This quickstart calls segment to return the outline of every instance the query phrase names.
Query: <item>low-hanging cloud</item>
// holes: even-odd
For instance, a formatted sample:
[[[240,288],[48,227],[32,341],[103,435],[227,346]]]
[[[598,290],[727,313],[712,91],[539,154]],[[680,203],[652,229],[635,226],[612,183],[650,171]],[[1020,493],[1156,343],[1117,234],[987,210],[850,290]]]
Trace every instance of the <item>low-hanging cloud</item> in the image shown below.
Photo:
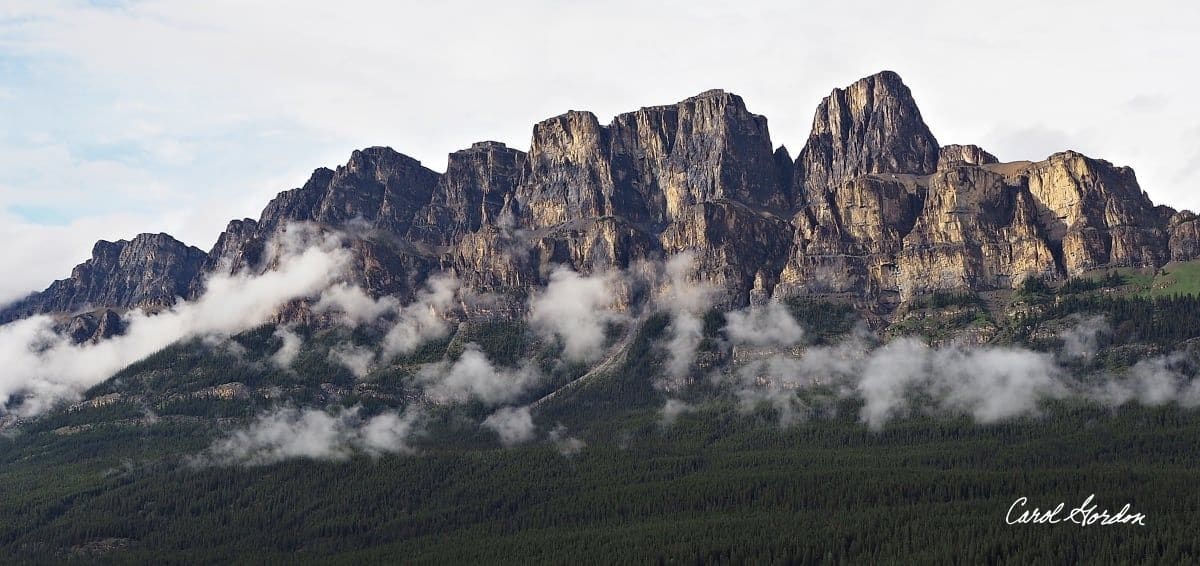
[[[659,388],[670,390],[682,386],[694,362],[699,345],[703,338],[703,314],[712,304],[717,292],[715,288],[694,277],[697,268],[695,252],[686,251],[675,255],[667,260],[664,266],[664,280],[661,291],[656,298],[657,304],[669,312],[671,316],[666,345],[668,356],[666,366],[666,379],[655,383]]]
[[[666,427],[673,426],[680,416],[686,413],[693,412],[696,408],[681,399],[669,398],[665,402],[659,412],[660,416],[660,425]]]
[[[504,446],[512,446],[530,441],[536,436],[536,429],[529,406],[521,407],[503,407],[487,417],[483,422],[482,426],[495,432]]]
[[[546,289],[531,299],[529,319],[532,327],[543,334],[561,340],[564,347],[563,356],[572,361],[593,361],[601,355],[606,341],[606,330],[609,324],[624,318],[612,308],[616,298],[617,274],[607,272],[584,277],[567,267],[559,267],[552,272]]]
[[[932,346],[909,336],[880,345],[862,331],[836,345],[808,347],[799,356],[782,353],[754,359],[713,377],[717,383],[729,387],[746,409],[765,404],[777,410],[782,426],[794,423],[827,406],[828,401],[853,397],[862,401],[859,419],[873,430],[879,430],[895,419],[921,414],[936,416],[969,416],[982,423],[992,423],[1027,415],[1037,415],[1044,401],[1069,398],[1093,401],[1112,406],[1133,402],[1151,406],[1176,403],[1185,408],[1200,406],[1200,380],[1188,376],[1182,354],[1144,359],[1125,372],[1106,372],[1078,378],[1059,363],[1054,354],[1015,347],[951,345]]]
[[[785,306],[775,301],[772,301],[763,306],[752,306],[746,309],[725,313],[726,325],[724,329],[730,341],[736,344],[743,344],[757,346],[790,347],[798,344],[804,339],[804,331]]]
[[[289,370],[299,354],[303,344],[303,338],[296,333],[293,329],[287,326],[281,326],[275,330],[274,336],[280,338],[282,342],[280,348],[273,353],[270,359],[273,364],[282,369]]]
[[[449,325],[442,315],[453,305],[459,286],[459,281],[453,273],[442,273],[429,278],[424,288],[419,292],[414,302],[398,310],[396,323],[386,335],[383,342],[383,356],[388,359],[398,355],[411,353],[423,343],[446,336],[449,331]]]
[[[393,453],[411,453],[415,451],[409,441],[420,432],[419,426],[422,415],[419,411],[387,412],[365,419],[360,417],[358,408],[326,410],[283,407],[262,414],[246,427],[235,431],[217,441],[202,455],[193,459],[192,463],[198,465],[264,465],[295,458],[322,460],[344,460],[359,453],[375,456]]]
[[[458,359],[453,362],[446,361],[425,365],[418,373],[418,380],[424,383],[425,396],[438,403],[457,403],[475,400],[488,404],[504,403],[515,399],[541,380],[542,375],[531,362],[516,368],[497,368],[476,344],[468,343]]]
[[[1099,315],[1095,315],[1081,320],[1076,324],[1059,333],[1059,337],[1063,343],[1062,354],[1067,357],[1088,360],[1094,357],[1099,348],[1101,337],[1109,333],[1111,329],[1105,318]]]
[[[384,320],[391,324],[383,340],[380,361],[385,362],[398,355],[409,354],[426,342],[445,337],[451,328],[444,315],[455,305],[460,285],[455,273],[443,272],[430,276],[411,304],[403,305],[393,296],[371,297],[359,287],[343,283],[332,286],[323,292],[313,308],[314,313],[332,315],[336,320],[349,328]]]
[[[1109,375],[1099,384],[1093,385],[1089,396],[1096,400],[1116,407],[1133,401],[1148,406],[1158,406],[1174,402],[1185,408],[1192,408],[1200,406],[1200,379],[1189,378],[1181,367],[1185,359],[1184,355],[1178,353],[1140,360],[1126,372],[1116,375]]]
[[[372,298],[364,291],[360,287],[343,282],[331,286],[323,292],[320,299],[312,308],[313,312],[320,314],[327,313],[335,313],[339,321],[350,327],[373,322],[389,313],[400,310],[399,302],[395,297],[385,296],[378,299]]]
[[[873,351],[864,365],[856,390],[865,402],[859,417],[870,427],[878,430],[891,419],[910,414],[919,398],[926,398],[925,407],[935,412],[970,415],[980,422],[989,423],[1035,412],[1041,400],[1066,396],[1068,391],[1062,381],[1062,372],[1051,355],[1014,348],[970,348],[954,346],[934,348],[914,338],[902,338]]]
[[[559,424],[547,434],[548,439],[558,451],[562,455],[569,458],[576,456],[586,448],[586,442],[579,438],[571,435],[564,425]]]
[[[374,351],[368,348],[352,344],[339,344],[330,349],[329,358],[346,368],[356,377],[360,379],[366,377],[372,370],[376,363],[376,355]]]
[[[50,316],[36,316],[0,326],[0,357],[7,365],[0,379],[0,406],[8,405],[15,395],[23,398],[14,411],[27,415],[42,412],[61,400],[77,398],[84,390],[102,381],[128,365],[182,339],[207,336],[228,336],[264,323],[286,302],[316,295],[340,278],[351,258],[336,234],[320,233],[306,227],[294,225],[277,237],[273,247],[277,269],[256,275],[245,273],[212,276],[207,282],[204,294],[195,301],[179,303],[166,311],[151,315],[138,310],[125,315],[126,333],[97,343],[75,344],[54,330],[55,322]]]

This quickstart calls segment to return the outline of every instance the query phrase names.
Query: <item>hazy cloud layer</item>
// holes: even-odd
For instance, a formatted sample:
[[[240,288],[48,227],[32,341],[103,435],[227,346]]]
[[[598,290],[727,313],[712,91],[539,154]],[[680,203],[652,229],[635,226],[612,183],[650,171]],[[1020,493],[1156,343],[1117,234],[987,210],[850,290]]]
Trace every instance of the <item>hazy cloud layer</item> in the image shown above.
[[[781,424],[788,425],[824,410],[832,399],[855,397],[864,402],[858,418],[875,431],[895,419],[920,414],[936,416],[969,416],[982,423],[993,423],[1020,416],[1038,414],[1041,404],[1050,399],[1077,398],[1114,406],[1132,402],[1148,405],[1176,403],[1186,408],[1200,405],[1200,380],[1188,376],[1181,366],[1179,355],[1142,360],[1127,372],[1096,374],[1077,379],[1058,363],[1052,354],[1013,347],[930,346],[915,338],[900,338],[878,347],[868,340],[850,339],[833,346],[810,347],[800,356],[780,354],[754,360],[716,378],[719,383],[728,383],[747,409],[766,403],[779,412]]]
[[[1181,353],[1140,360],[1127,373],[1106,376],[1101,384],[1093,386],[1089,395],[1101,402],[1116,406],[1132,402],[1150,406],[1157,406],[1175,402],[1186,408],[1200,407],[1200,379],[1189,377],[1183,370],[1184,357]]]
[[[1059,336],[1063,343],[1062,354],[1069,358],[1091,359],[1096,353],[1099,347],[1100,338],[1112,331],[1104,316],[1097,315],[1082,319],[1075,325],[1061,332]]]
[[[670,426],[674,425],[678,418],[684,414],[696,410],[693,406],[679,399],[668,398],[660,410],[660,424],[663,426]]]
[[[565,426],[559,424],[547,434],[548,439],[562,455],[569,458],[578,455],[582,450],[586,448],[586,443],[581,439],[570,435]]]
[[[684,251],[669,258],[663,267],[665,279],[656,300],[656,304],[671,314],[671,322],[668,328],[668,339],[665,344],[667,350],[666,379],[655,384],[664,389],[677,388],[686,382],[687,374],[695,360],[696,353],[703,336],[703,313],[711,306],[718,290],[697,278],[697,260],[694,252]]]

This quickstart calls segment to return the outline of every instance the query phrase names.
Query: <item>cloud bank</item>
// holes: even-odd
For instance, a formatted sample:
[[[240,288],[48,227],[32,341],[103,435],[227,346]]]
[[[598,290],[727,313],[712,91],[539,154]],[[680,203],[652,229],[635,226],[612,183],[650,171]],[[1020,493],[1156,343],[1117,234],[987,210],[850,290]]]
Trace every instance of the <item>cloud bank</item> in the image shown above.
[[[778,353],[750,361],[713,378],[729,387],[747,409],[766,403],[778,411],[781,424],[791,424],[823,409],[829,400],[856,398],[863,402],[858,418],[873,430],[879,430],[893,420],[919,414],[938,416],[969,416],[982,423],[992,423],[1027,415],[1036,415],[1044,401],[1070,398],[1095,401],[1114,407],[1131,401],[1153,406],[1174,402],[1184,407],[1200,406],[1200,381],[1187,376],[1181,354],[1142,360],[1127,372],[1098,374],[1080,378],[1073,376],[1052,354],[1015,347],[951,345],[931,346],[918,339],[906,336],[881,345],[862,330],[836,345],[807,347],[800,356]],[[784,309],[769,315],[729,314],[727,332],[732,343],[762,344],[766,336],[786,336],[778,330],[793,328],[794,319]],[[1095,353],[1095,337],[1108,327],[1102,318],[1089,318],[1060,335],[1068,345],[1061,354],[1066,359],[1091,356]]]
[[[290,301],[316,295],[340,278],[349,262],[349,255],[336,235],[316,233],[299,227],[281,234],[277,241],[278,269],[260,274],[215,275],[208,280],[204,294],[195,301],[178,303],[172,308],[154,315],[133,311],[125,315],[126,333],[96,343],[76,344],[54,331],[55,322],[50,316],[36,316],[0,326],[0,358],[7,368],[0,376],[0,406],[7,405],[17,397],[21,397],[19,404],[9,409],[24,415],[39,414],[60,400],[77,398],[84,390],[99,383],[130,364],[180,340],[198,337],[227,337],[265,323],[283,305]],[[285,361],[293,352],[285,350],[279,361]],[[285,348],[290,346],[285,336]]]

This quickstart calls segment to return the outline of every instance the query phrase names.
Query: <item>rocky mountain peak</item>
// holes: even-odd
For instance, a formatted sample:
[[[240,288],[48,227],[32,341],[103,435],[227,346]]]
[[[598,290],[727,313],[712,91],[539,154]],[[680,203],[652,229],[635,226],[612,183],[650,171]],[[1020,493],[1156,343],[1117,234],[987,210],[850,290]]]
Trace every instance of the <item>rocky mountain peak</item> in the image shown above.
[[[924,121],[909,89],[894,72],[885,71],[859,80],[844,88],[836,89],[819,104],[813,120],[812,132],[796,163],[797,184],[811,202],[819,199],[822,193],[843,182],[865,174],[887,173],[930,174],[936,169],[939,155],[939,145]]]
[[[200,277],[207,254],[202,250],[185,244],[166,234],[139,234],[131,240],[100,241],[95,244],[91,258],[73,269],[70,277],[53,283],[44,291],[33,294],[0,312],[0,320],[7,321],[33,314],[50,312],[71,313],[107,306],[157,308],[173,305],[177,298],[187,296],[192,283]]]
[[[428,202],[439,176],[436,172],[423,167],[419,161],[387,147],[373,147],[353,152],[347,164],[332,171],[325,168],[317,169],[303,187],[281,193],[266,207],[259,221],[264,230],[273,231],[289,221],[312,221],[339,227],[352,220],[359,219],[370,223],[377,227],[401,235],[406,233],[416,212]]]
[[[446,173],[441,176],[431,196],[430,202],[420,209],[415,216],[409,234],[413,240],[442,245],[450,245],[468,233],[478,231],[483,225],[496,222],[504,206],[514,195],[524,173],[527,157],[525,153],[493,140],[473,143],[470,148],[457,151],[449,155]]]

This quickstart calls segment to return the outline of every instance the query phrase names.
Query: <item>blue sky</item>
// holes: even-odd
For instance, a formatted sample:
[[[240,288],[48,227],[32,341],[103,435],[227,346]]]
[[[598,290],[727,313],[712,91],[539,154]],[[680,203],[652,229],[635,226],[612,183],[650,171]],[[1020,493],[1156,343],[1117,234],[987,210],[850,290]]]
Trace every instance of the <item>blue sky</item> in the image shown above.
[[[642,106],[672,102],[713,87],[742,94],[752,111],[768,116],[774,140],[796,151],[804,143],[816,103],[833,88],[884,68],[898,71],[913,90],[926,119],[941,143],[978,143],[1004,160],[1037,159],[1068,148],[1134,167],[1152,199],[1179,207],[1200,208],[1200,111],[1192,100],[1200,85],[1193,68],[1200,49],[1200,8],[1185,2],[1009,2],[1000,10],[956,2],[803,2],[617,1],[601,3],[524,0],[502,2],[364,2],[144,0],[75,2],[0,0],[0,237],[5,237],[0,263],[24,267],[0,283],[0,302],[46,285],[86,257],[94,241],[164,230],[206,250],[230,218],[255,216],[274,193],[302,184],[314,167],[343,164],[353,148],[387,144],[442,171],[447,153],[487,138],[525,149],[533,122],[572,109],[591,109],[603,119]]]

